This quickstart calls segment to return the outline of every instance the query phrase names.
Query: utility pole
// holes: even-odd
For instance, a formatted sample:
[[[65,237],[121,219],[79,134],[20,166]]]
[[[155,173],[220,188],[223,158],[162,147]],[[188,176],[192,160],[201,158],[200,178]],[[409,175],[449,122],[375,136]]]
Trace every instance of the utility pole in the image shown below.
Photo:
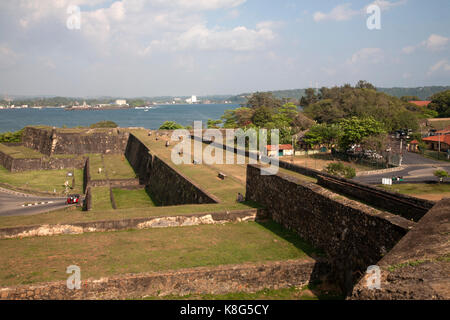
[[[292,156],[292,163],[294,163],[295,154],[294,141],[294,136],[292,136],[292,147],[293,151]]]
[[[399,166],[403,165],[402,164],[403,156],[403,141],[401,137],[400,139],[400,153]]]
[[[439,144],[438,151],[438,160],[440,160],[441,145],[441,141],[440,136],[441,136],[439,133],[438,138],[438,142],[439,140],[438,146]]]

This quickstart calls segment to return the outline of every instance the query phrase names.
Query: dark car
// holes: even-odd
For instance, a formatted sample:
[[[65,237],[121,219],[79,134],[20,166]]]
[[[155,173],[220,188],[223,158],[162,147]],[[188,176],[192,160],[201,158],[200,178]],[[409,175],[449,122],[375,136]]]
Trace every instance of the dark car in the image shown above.
[[[66,203],[69,204],[78,204],[80,199],[80,195],[69,195],[67,198],[67,199]]]

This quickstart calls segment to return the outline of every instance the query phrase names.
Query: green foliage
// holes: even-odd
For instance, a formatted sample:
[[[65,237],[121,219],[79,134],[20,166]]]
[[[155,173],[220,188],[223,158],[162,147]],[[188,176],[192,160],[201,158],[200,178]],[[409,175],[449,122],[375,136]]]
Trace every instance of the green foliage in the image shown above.
[[[272,111],[268,107],[262,106],[263,107],[258,107],[254,113],[251,119],[253,124],[258,127],[264,127],[268,124],[266,123],[272,122]]]
[[[325,124],[318,124],[313,126],[306,134],[303,140],[306,143],[310,146],[322,145],[326,145],[328,148],[332,148],[338,141],[340,137],[340,126],[333,124],[329,125]]]
[[[172,130],[183,129],[185,128],[181,125],[173,121],[167,121],[163,123],[159,129],[160,130]]]
[[[367,89],[376,90],[375,86],[368,82],[363,80],[359,80],[355,87],[355,88],[362,89]]]
[[[441,118],[445,118],[450,117],[450,90],[447,90],[436,94],[431,97],[432,101],[432,102],[429,106],[430,109],[435,111],[438,113],[438,117]]]
[[[0,143],[18,143],[22,141],[23,129],[22,130],[15,132],[7,132],[0,134]]]
[[[208,119],[207,124],[207,128],[210,129],[217,129],[221,127],[219,126],[223,123],[222,122],[221,120],[216,120]]]
[[[434,172],[434,176],[438,177],[439,178],[447,178],[449,176],[447,171],[443,170],[437,170]]]
[[[392,131],[403,128],[416,129],[418,126],[418,118],[421,114],[421,109],[404,102],[397,98],[389,96],[387,94],[374,90],[371,85],[365,82],[360,82],[355,89],[349,85],[345,85],[341,87],[325,88],[321,88],[318,97],[319,100],[306,106],[304,110],[305,114],[310,118],[315,120],[320,123],[337,123],[341,120],[351,117],[365,118],[372,117],[376,120],[382,123],[387,131]]]
[[[339,124],[341,135],[339,141],[339,145],[342,150],[347,150],[351,145],[361,143],[365,137],[373,136],[378,135],[385,133],[383,126],[383,124],[371,117],[365,118],[361,118],[353,117],[349,119],[343,119]]]
[[[102,121],[95,123],[90,126],[90,128],[117,128],[118,126],[118,124],[112,121]]]
[[[356,175],[356,170],[353,168],[349,166],[345,166],[343,163],[339,162],[337,163],[332,163],[328,165],[325,169],[325,171],[329,174],[336,176],[344,177],[348,179],[353,179]]]
[[[269,92],[258,92],[254,94],[248,99],[246,106],[247,107],[251,109],[256,109],[260,108],[265,107],[272,110],[280,108],[282,104],[281,100],[273,96],[273,94]]]
[[[415,96],[403,96],[399,99],[402,100],[403,102],[416,101],[421,101],[421,99],[419,97]]]

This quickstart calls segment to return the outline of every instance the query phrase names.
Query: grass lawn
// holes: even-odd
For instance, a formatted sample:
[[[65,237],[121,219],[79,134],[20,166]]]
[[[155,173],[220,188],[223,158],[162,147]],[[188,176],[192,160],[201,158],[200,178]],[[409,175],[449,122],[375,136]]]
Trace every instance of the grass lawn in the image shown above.
[[[331,154],[314,154],[316,155],[302,156],[294,156],[294,163],[300,166],[306,167],[320,171],[327,167],[329,164],[334,163],[341,162],[345,165],[354,168],[358,172],[362,172],[375,170],[380,169],[386,169],[381,167],[377,168],[375,164],[375,166],[366,165],[358,163],[353,162],[341,161],[333,158]],[[279,159],[290,163],[293,157],[282,157]]]
[[[112,210],[112,206],[110,198],[110,194],[109,187],[94,187],[96,188],[91,188],[92,196],[92,210],[98,211],[101,210]]]
[[[51,171],[44,170],[38,171],[31,171],[16,173],[12,173],[0,165],[0,181],[16,187],[23,188],[31,190],[47,192],[53,192],[55,188],[57,193],[63,193],[65,189],[64,185],[65,181],[69,181],[69,185],[72,186],[72,178],[66,176],[69,171],[74,171],[75,179],[75,188],[69,192],[74,193],[82,193],[83,179],[83,171],[80,169],[51,170]]]
[[[392,186],[384,186],[380,185],[381,188],[392,191],[404,194],[414,195],[419,194],[433,194],[450,193],[450,184],[397,184]]]
[[[399,193],[413,196],[417,198],[434,201],[439,201],[445,198],[450,198],[450,184],[441,184],[398,184],[391,186],[378,186],[387,190]]]
[[[41,153],[33,149],[27,148],[23,146],[8,146],[4,144],[0,143],[0,151],[14,158],[19,159],[39,159],[43,157],[45,156]]]
[[[90,164],[90,169],[91,179],[94,180],[105,180],[106,178],[105,167],[104,169],[102,158],[100,154],[89,154]],[[101,173],[99,173],[99,168],[103,169],[102,170]]]
[[[133,190],[115,189],[114,187],[113,192],[114,196],[118,209],[137,208],[143,208],[154,207],[155,203],[152,200],[148,194],[145,189],[137,190]]]
[[[136,174],[133,169],[124,155],[104,155],[104,161],[109,179],[131,179],[136,178]]]
[[[219,295],[207,294],[203,294],[199,295],[197,294],[182,296],[174,296],[174,295],[159,297],[146,297],[142,300],[229,300],[233,301],[250,300],[261,300],[265,301],[270,300],[343,300],[344,298],[335,291],[330,293],[319,285],[313,285],[311,284],[303,287],[295,287],[279,289],[265,289],[254,293],[240,292],[231,293]]]
[[[136,218],[144,218],[162,216],[167,216],[184,215],[198,213],[206,213],[245,210],[259,207],[254,203],[238,203],[190,205],[163,207],[156,207],[134,208],[113,210],[112,207],[102,210],[95,210],[84,213],[81,209],[73,210],[67,210],[65,209],[27,216],[0,216],[0,228],[19,226],[49,224],[62,224],[80,222],[87,222],[109,220],[116,220]],[[107,204],[106,197],[104,204]],[[107,199],[109,202],[109,193]]]
[[[307,258],[312,255],[321,254],[291,232],[284,229],[279,225],[271,222],[266,224],[247,223],[195,226],[191,227],[127,231],[106,233],[94,233],[79,235],[68,235],[19,239],[0,240],[1,251],[0,260],[0,286],[8,286],[62,280],[67,279],[66,268],[70,265],[78,265],[81,269],[82,279],[105,277],[120,274],[169,270],[205,266],[213,266],[254,262],[275,261]]]
[[[437,151],[426,150],[424,154],[424,156],[431,159],[443,161],[450,162],[450,160],[446,158],[448,154],[445,152],[440,152],[440,153]],[[439,157],[438,155],[439,153]]]

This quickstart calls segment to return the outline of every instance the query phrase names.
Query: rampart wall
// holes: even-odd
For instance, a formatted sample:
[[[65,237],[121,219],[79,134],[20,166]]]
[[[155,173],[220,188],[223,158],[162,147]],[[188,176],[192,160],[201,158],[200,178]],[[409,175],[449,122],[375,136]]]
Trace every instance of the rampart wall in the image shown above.
[[[101,299],[105,300],[116,299],[142,298],[148,296],[161,296],[174,295],[183,296],[191,294],[225,294],[231,292],[254,292],[265,289],[271,289],[288,288],[294,286],[303,286],[316,280],[328,270],[327,264],[311,260],[292,260],[279,262],[269,262],[258,264],[229,265],[216,267],[204,267],[171,271],[109,277],[98,280],[94,279],[81,280],[81,290],[69,290],[65,281],[32,285],[28,285],[6,288],[0,288],[0,299],[15,300],[72,300]]]
[[[71,132],[66,132],[62,129],[26,127],[22,139],[25,146],[38,151],[48,156],[55,154],[78,154],[80,155],[98,153],[107,154],[123,154],[127,144],[129,132],[120,128],[108,129],[89,129]]]
[[[371,208],[366,205],[343,197],[315,184],[300,182],[293,177],[281,174],[275,175],[261,175],[261,167],[253,165],[248,165],[247,172],[246,198],[265,206],[266,216],[295,232],[302,238],[311,243],[314,247],[322,249],[330,259],[333,266],[333,276],[344,291],[349,293],[368,266],[377,262],[416,224],[399,216]]]
[[[131,134],[128,143],[125,154],[129,162],[139,176],[140,183],[146,185],[149,189],[157,203],[162,206],[169,206],[187,204],[196,204],[219,203],[218,199],[206,191],[201,189],[197,184],[179,172],[157,156],[152,154],[151,152],[141,141]]]

